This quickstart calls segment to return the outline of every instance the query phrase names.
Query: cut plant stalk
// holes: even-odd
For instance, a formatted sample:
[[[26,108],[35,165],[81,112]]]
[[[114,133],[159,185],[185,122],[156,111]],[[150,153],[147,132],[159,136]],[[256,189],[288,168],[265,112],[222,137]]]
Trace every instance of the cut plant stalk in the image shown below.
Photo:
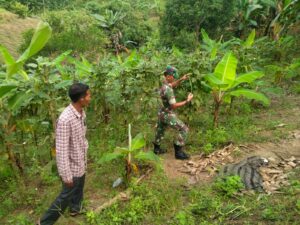
[[[131,124],[129,124],[128,129],[128,146],[127,148],[121,147],[117,147],[113,153],[108,153],[104,154],[100,160],[97,162],[103,164],[101,163],[109,162],[116,159],[120,158],[124,160],[125,160],[125,177],[127,180],[127,182],[130,182],[132,173],[132,171],[137,171],[138,169],[137,164],[136,166],[135,160],[139,160],[149,162],[159,162],[160,158],[151,151],[145,152],[141,149],[146,145],[146,142],[143,135],[140,133],[137,135],[132,139],[131,128]]]

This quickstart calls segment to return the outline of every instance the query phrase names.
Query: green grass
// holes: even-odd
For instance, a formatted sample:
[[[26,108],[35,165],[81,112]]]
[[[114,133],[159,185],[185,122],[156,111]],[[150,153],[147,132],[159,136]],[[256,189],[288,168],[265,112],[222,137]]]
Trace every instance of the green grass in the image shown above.
[[[278,224],[298,224],[299,210],[297,206],[300,196],[299,169],[294,171],[290,178],[291,186],[281,189],[282,194],[266,195],[267,194],[236,195],[231,197],[225,193],[215,190],[212,185],[207,185],[204,187],[197,187],[191,190],[188,200],[187,199],[188,204],[181,210],[178,212],[185,212],[190,221],[194,221],[194,224],[267,224],[271,222]],[[187,223],[178,223],[178,219],[174,219],[175,224],[189,224]]]

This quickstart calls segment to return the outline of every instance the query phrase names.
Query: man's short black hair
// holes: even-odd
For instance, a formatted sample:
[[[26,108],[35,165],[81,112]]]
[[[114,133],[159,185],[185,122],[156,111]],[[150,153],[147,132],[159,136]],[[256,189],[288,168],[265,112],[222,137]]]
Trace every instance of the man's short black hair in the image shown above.
[[[81,83],[75,83],[71,85],[69,89],[69,96],[72,101],[72,102],[76,103],[79,99],[86,96],[88,89],[89,91],[89,86],[85,84]]]

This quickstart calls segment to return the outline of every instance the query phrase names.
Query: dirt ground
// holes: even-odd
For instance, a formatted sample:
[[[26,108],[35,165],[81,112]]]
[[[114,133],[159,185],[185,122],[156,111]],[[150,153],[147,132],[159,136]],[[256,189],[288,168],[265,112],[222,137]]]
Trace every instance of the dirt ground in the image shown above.
[[[286,131],[288,137],[279,141],[272,138],[273,133],[268,130],[262,130],[260,135],[267,136],[269,140],[275,140],[262,143],[245,143],[232,146],[235,150],[228,157],[224,157],[224,161],[221,161],[220,165],[213,165],[219,167],[228,163],[234,163],[251,156],[260,156],[266,158],[275,163],[293,156],[298,160],[300,160],[300,128],[293,131]],[[281,121],[274,129],[280,130],[282,128],[284,133],[286,127],[297,124],[300,125],[300,102],[298,98],[294,96],[289,96],[283,101],[287,101],[293,107],[282,107],[282,105],[286,103],[273,99],[272,107],[275,107],[275,114],[271,116],[264,112],[256,116],[263,120]],[[170,149],[163,157],[163,165],[166,175],[171,179],[191,179],[190,175],[181,171],[189,161],[181,161],[175,159],[173,149]],[[213,179],[212,173],[202,172],[199,176],[199,182],[207,182]],[[193,155],[190,160],[191,163],[198,161],[199,163],[199,158],[204,158],[199,155]]]
[[[285,159],[293,157],[300,161],[300,130],[294,130],[290,135],[288,139],[283,140],[279,143],[273,143],[271,142],[240,145],[238,146],[233,146],[233,151],[230,152],[232,153],[223,159],[221,163],[216,162],[217,165],[212,165],[215,167],[222,166],[228,163],[234,163],[251,156],[259,156],[263,157],[267,159],[273,163],[277,163]],[[201,157],[201,160],[199,155],[193,155],[189,161],[185,161],[175,160],[173,152],[169,152],[162,158],[164,159],[163,164],[165,173],[169,179],[186,179],[188,184],[198,184],[204,182],[210,182],[214,177],[217,173],[210,173],[206,171],[197,174],[197,181],[193,180],[195,176],[183,171],[187,164],[197,162],[201,162],[205,163],[206,158]],[[236,154],[236,149],[238,149],[239,154]],[[212,167],[209,164],[208,167]]]

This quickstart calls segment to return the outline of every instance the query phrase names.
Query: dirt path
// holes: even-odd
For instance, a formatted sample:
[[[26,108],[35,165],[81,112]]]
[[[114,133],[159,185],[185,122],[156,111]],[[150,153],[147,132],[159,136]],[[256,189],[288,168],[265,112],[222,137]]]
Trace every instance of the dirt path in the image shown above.
[[[262,125],[262,131],[258,135],[267,136],[269,140],[276,140],[276,142],[269,141],[262,143],[244,143],[241,145],[232,146],[233,149],[232,154],[226,157],[220,157],[225,159],[220,164],[215,166],[219,167],[228,163],[236,162],[250,156],[261,156],[269,159],[275,162],[294,156],[296,159],[300,160],[300,107],[300,102],[297,96],[286,96],[286,99],[272,99],[272,109],[275,111],[271,113],[266,111],[260,113],[255,116],[258,119]],[[195,183],[189,180],[191,176],[181,170],[188,161],[175,160],[173,150],[170,150],[166,155],[162,156],[164,169],[167,176],[171,179],[188,179],[188,183]],[[279,122],[273,129],[281,129],[288,134],[286,139],[283,139],[279,141],[274,136],[273,132],[267,129],[264,129],[265,120],[270,121]],[[211,173],[207,172],[202,172],[199,176],[201,181],[209,182],[212,178]],[[193,155],[190,161],[199,161],[200,155]],[[297,129],[291,132],[284,128],[289,126],[293,126]]]
[[[284,159],[289,158],[293,156],[300,161],[300,130],[295,130],[290,134],[289,138],[277,143],[265,142],[267,143],[251,144],[253,143],[242,145],[236,146],[232,146],[231,154],[225,157],[221,164],[236,162],[242,159],[246,158],[250,156],[260,156],[268,159],[273,162],[278,162]],[[190,180],[192,178],[188,173],[182,172],[186,164],[190,162],[192,163],[199,160],[200,155],[193,155],[189,161],[184,161],[176,160],[173,153],[169,152],[162,158],[164,159],[163,163],[165,172],[167,176],[171,179],[187,179],[189,183],[196,183]],[[202,172],[199,174],[200,182],[206,182],[210,181],[213,177],[213,173],[206,172]]]

